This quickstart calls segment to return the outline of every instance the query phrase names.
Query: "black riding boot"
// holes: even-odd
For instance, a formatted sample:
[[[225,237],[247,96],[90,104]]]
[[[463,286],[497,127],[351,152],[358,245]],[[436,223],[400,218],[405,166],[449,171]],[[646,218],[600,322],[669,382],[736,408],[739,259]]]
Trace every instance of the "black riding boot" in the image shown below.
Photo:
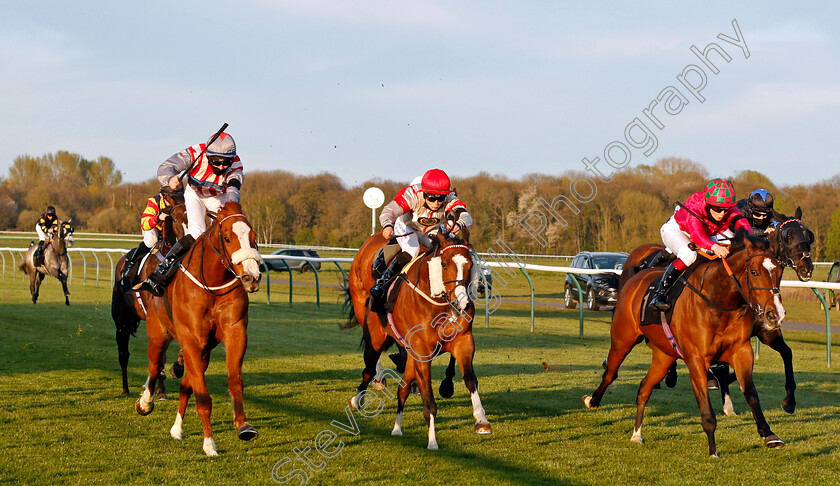
[[[137,263],[150,251],[150,248],[145,245],[142,241],[132,252],[127,259],[124,266],[121,279],[119,284],[122,289],[126,291],[130,290],[132,282],[137,275],[138,271]]]
[[[33,254],[33,265],[37,267],[38,266],[43,265],[43,246],[46,241],[40,240],[38,243],[36,248]]]
[[[134,286],[132,290],[142,290],[147,291],[156,296],[162,296],[167,286],[174,276],[179,266],[180,260],[189,249],[195,241],[192,235],[186,235],[176,242],[163,261],[149,278]]]
[[[386,295],[388,285],[393,278],[397,276],[402,269],[411,259],[411,255],[403,251],[395,257],[387,268],[377,279],[370,291],[371,296],[373,300],[372,304],[372,308],[378,312],[381,311]]]
[[[386,269],[386,263],[384,255],[384,251],[380,251],[372,265],[372,270],[373,274],[381,275]]]
[[[667,300],[667,294],[684,271],[678,270],[672,264],[667,267],[663,276],[654,292],[653,296],[648,305],[648,310],[658,310],[664,312],[670,311],[670,305]]]

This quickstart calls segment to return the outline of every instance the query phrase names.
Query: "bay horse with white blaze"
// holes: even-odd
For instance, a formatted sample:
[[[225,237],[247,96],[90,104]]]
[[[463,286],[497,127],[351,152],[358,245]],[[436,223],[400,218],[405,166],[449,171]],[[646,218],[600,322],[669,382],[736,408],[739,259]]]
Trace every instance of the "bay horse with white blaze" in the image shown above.
[[[391,313],[372,312],[369,289],[373,286],[372,265],[376,255],[387,242],[380,233],[371,236],[362,246],[353,260],[349,274],[348,291],[352,306],[348,327],[361,324],[363,329],[364,361],[363,379],[349,403],[355,407],[364,407],[368,385],[376,374],[380,354],[394,343],[398,343],[408,352],[405,372],[399,386],[397,415],[392,435],[402,435],[402,416],[410,385],[416,379],[423,403],[423,414],[428,426],[428,449],[438,449],[435,430],[437,407],[431,386],[431,360],[437,355],[448,352],[458,365],[471,398],[476,433],[487,434],[492,432],[478,393],[478,383],[473,367],[475,345],[471,329],[475,308],[467,292],[472,265],[468,242],[468,233],[464,229],[463,240],[439,232],[432,239],[431,250],[421,254],[406,266],[398,278],[401,282],[401,289],[397,296]]]
[[[652,363],[638,390],[636,420],[631,440],[642,444],[641,429],[644,409],[654,386],[663,379],[672,363],[681,357],[688,367],[694,394],[700,409],[702,427],[707,436],[710,456],[717,457],[715,438],[716,419],[708,393],[705,374],[712,362],[726,362],[733,366],[746,399],[752,411],[759,433],[767,447],[781,447],[785,444],[771,430],[764,417],[753,380],[753,352],[750,340],[756,319],[769,330],[778,328],[786,315],[777,290],[783,272],[775,256],[767,252],[767,242],[742,232],[733,240],[732,251],[726,259],[716,259],[699,263],[687,279],[686,288],[675,303],[670,323],[671,341],[664,327],[656,324],[642,325],[641,318],[646,302],[645,297],[654,280],[662,274],[661,269],[647,269],[631,277],[620,291],[611,326],[611,346],[601,383],[591,396],[583,396],[585,407],[592,409],[597,408],[607,388],[615,378],[619,367],[634,346],[647,339],[652,350]]]
[[[34,265],[34,252],[38,245],[32,242],[24,257],[23,261],[18,268],[29,276],[32,302],[37,303],[41,283],[47,275],[54,277],[61,283],[65,299],[65,305],[70,305],[67,283],[69,268],[69,260],[67,254],[67,247],[73,244],[73,233],[74,229],[70,221],[57,221],[56,226],[58,230],[49,243],[44,245],[43,255],[44,263],[38,266]]]
[[[210,418],[212,402],[204,379],[212,350],[220,342],[225,345],[229,392],[232,399],[235,426],[240,440],[251,440],[257,436],[257,431],[247,420],[243,405],[243,385],[241,369],[246,350],[249,300],[247,294],[258,291],[261,274],[259,267],[262,261],[255,244],[255,234],[238,202],[228,202],[213,217],[214,221],[196,241],[184,257],[180,269],[161,297],[154,297],[147,309],[149,377],[143,393],[135,406],[138,413],[145,416],[153,410],[152,390],[164,364],[165,350],[173,338],[180,343],[184,356],[186,373],[181,381],[179,409],[169,435],[180,441],[183,434],[182,423],[190,395],[195,394],[197,412],[202,422],[204,438],[203,449],[207,456],[218,456],[212,434]]]
[[[129,291],[124,291],[120,283],[125,263],[131,252],[121,257],[115,265],[115,278],[112,290],[111,315],[116,327],[116,339],[118,350],[118,358],[121,370],[122,382],[122,395],[129,395],[127,372],[128,363],[130,355],[129,348],[129,341],[131,336],[136,334],[140,321],[146,319],[147,309],[150,305],[153,297],[149,292]],[[185,234],[187,222],[185,208],[183,201],[179,205],[169,201],[167,207],[168,217],[164,220],[162,236],[157,243],[139,263],[136,279],[143,280],[151,274],[175,242]],[[165,393],[162,374],[160,383],[158,387],[158,397]]]
[[[776,230],[768,236],[771,251],[776,257],[782,268],[789,267],[794,269],[799,280],[804,282],[809,281],[814,268],[810,255],[810,246],[814,239],[814,235],[801,221],[802,213],[801,208],[797,207],[794,218],[790,218],[782,215]],[[757,322],[752,333],[761,342],[780,354],[784,366],[786,395],[780,407],[788,413],[794,413],[796,404],[795,393],[796,386],[792,360],[792,350],[785,341],[780,328],[769,330]],[[619,290],[634,275],[647,266],[644,262],[649,261],[653,255],[665,249],[662,244],[644,244],[633,250],[626,261],[619,283]],[[724,406],[723,410],[726,415],[736,415],[733,407],[728,385],[735,381],[735,376],[730,375],[726,366],[722,364],[723,376],[716,370],[715,376],[718,380]],[[659,258],[657,263],[653,262],[655,266],[666,265],[665,259]],[[665,381],[672,387],[676,380],[672,382]],[[673,368],[673,377],[676,378],[676,372]]]

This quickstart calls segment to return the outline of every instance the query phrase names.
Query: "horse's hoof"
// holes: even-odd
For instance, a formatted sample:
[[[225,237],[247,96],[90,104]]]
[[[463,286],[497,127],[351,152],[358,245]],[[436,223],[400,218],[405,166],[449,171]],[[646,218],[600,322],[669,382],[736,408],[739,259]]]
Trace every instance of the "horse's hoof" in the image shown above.
[[[784,447],[785,443],[777,436],[774,434],[765,438],[764,441],[765,446],[772,448],[780,448]]]
[[[127,396],[131,395],[130,391],[127,389],[123,389],[121,393],[122,396]]]
[[[789,414],[793,414],[795,410],[795,402],[794,404],[790,404],[785,402],[783,402],[781,406],[781,407],[785,412]]]
[[[238,437],[240,440],[249,441],[254,439],[258,436],[258,432],[252,425],[246,422],[238,429]]]
[[[673,388],[676,386],[677,382],[677,373],[675,369],[670,369],[669,367],[669,370],[667,374],[665,379],[665,383],[668,388]]]
[[[475,424],[475,430],[474,428],[475,433],[483,435],[487,435],[492,433],[491,427],[489,423],[484,422],[480,422]]]
[[[358,409],[356,400],[356,396],[354,395],[348,399],[348,403],[351,408],[355,410]]]
[[[372,385],[375,389],[380,390],[385,390],[387,387],[387,380],[384,376],[381,380],[374,380],[372,381]]]
[[[138,414],[142,416],[145,416],[151,413],[154,409],[154,402],[150,402],[149,405],[149,409],[145,411],[141,405],[141,400],[137,399],[135,403],[135,408]]]
[[[642,435],[633,434],[631,437],[631,442],[633,442],[639,444],[644,444],[644,439],[640,436]]]
[[[172,366],[169,371],[171,377],[178,379],[182,378],[184,374],[184,365],[180,364],[176,361]]]
[[[167,397],[166,393],[159,393],[157,396],[157,400],[160,401],[168,401],[168,395]]]
[[[595,406],[591,405],[592,396],[586,395],[582,397],[582,399],[584,404],[587,409],[594,410],[598,408],[598,406]]]
[[[444,380],[441,384],[439,388],[439,393],[442,398],[451,398],[454,393],[454,386],[452,380]]]

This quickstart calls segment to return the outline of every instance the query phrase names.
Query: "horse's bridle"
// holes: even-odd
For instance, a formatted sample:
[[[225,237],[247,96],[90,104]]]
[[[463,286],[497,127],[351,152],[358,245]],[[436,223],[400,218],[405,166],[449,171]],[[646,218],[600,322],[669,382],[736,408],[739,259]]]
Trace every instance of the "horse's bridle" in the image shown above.
[[[728,276],[732,279],[736,288],[746,303],[756,314],[757,319],[763,316],[769,300],[776,296],[780,295],[780,290],[778,286],[774,287],[755,287],[750,284],[749,262],[752,258],[761,257],[768,257],[781,267],[781,265],[777,257],[770,253],[757,253],[746,258],[744,265],[744,272],[746,277],[747,287],[747,292],[746,294],[739,280],[735,275],[725,258],[720,259]],[[698,289],[691,285],[686,280],[685,285],[706,301],[711,306],[719,310],[727,312],[737,310],[740,306],[730,309],[723,308],[714,303]],[[765,301],[763,306],[755,301],[751,298],[754,290],[771,290],[771,296]],[[718,259],[708,255],[704,252],[697,252],[710,260]],[[701,284],[701,290],[706,277],[704,273],[704,275]]]
[[[456,310],[459,314],[461,311],[457,309],[457,299],[454,299],[452,294],[459,283],[464,285],[465,287],[469,285],[469,279],[459,279],[443,281],[444,287],[449,283],[457,283],[451,290],[446,290],[445,303],[434,299],[443,297],[435,297],[428,295],[415,284],[409,280],[401,273],[398,277],[403,279],[408,286],[415,292],[432,304],[440,306],[449,306]],[[460,248],[469,250],[468,246],[464,244],[454,244],[442,248],[438,248],[435,252],[428,254],[421,258],[437,256],[450,249],[458,249]]]
[[[234,290],[233,286],[237,281],[241,280],[242,276],[237,275],[233,268],[233,264],[230,257],[225,249],[221,229],[221,225],[225,220],[236,217],[241,217],[247,221],[243,213],[234,213],[223,218],[214,224],[217,228],[220,251],[215,246],[210,245],[214,252],[220,257],[220,261],[227,271],[234,275],[234,278],[221,286],[213,287],[206,285],[206,279],[204,273],[204,257],[205,245],[201,244],[201,262],[199,272],[201,282],[195,282],[215,296],[222,296]],[[195,281],[190,273],[186,271],[186,269],[182,264],[182,270]],[[231,286],[231,288],[221,293],[216,293],[216,290],[221,290]],[[205,234],[200,238],[205,238]]]
[[[783,267],[788,266],[795,269],[797,266],[788,248],[784,243],[787,239],[787,236],[793,228],[784,229],[784,227],[790,223],[798,223],[799,226],[803,231],[807,229],[801,222],[801,220],[794,218],[792,218],[780,223],[775,232],[776,234],[776,241],[777,253],[779,253],[779,262]],[[810,252],[802,251],[797,255],[799,260],[810,257]]]

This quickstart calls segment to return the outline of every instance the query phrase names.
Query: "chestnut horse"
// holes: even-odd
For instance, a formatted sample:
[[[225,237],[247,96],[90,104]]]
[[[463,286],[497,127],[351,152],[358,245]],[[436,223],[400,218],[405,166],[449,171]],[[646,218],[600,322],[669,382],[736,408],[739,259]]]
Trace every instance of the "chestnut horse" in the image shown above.
[[[48,243],[44,243],[43,254],[44,263],[36,267],[34,263],[34,253],[37,246],[33,241],[25,255],[23,261],[18,268],[29,276],[32,302],[37,303],[41,283],[47,275],[54,277],[61,283],[65,299],[65,305],[70,305],[67,283],[69,268],[69,260],[67,254],[67,247],[73,244],[73,233],[74,229],[70,221],[56,221],[57,232]]]
[[[138,414],[146,415],[153,410],[152,391],[164,364],[165,350],[173,338],[180,343],[184,356],[186,373],[180,383],[180,402],[175,422],[169,432],[174,439],[181,440],[183,432],[182,423],[190,395],[195,394],[197,411],[202,423],[204,436],[203,449],[208,456],[216,456],[217,452],[212,435],[210,418],[212,403],[205,381],[205,374],[212,350],[220,341],[225,345],[229,392],[233,401],[234,421],[240,440],[252,440],[258,435],[256,429],[248,423],[243,406],[243,385],[241,369],[247,344],[249,294],[259,289],[261,257],[256,249],[254,232],[238,202],[228,202],[216,214],[211,225],[195,242],[182,261],[180,270],[168,286],[165,295],[151,299],[146,318],[148,335],[149,377],[141,398],[135,404]]]
[[[783,217],[776,230],[768,236],[771,251],[776,257],[782,267],[792,267],[801,281],[808,281],[813,271],[813,264],[810,257],[810,246],[814,239],[813,233],[801,223],[802,210],[797,208],[794,218]],[[769,330],[756,323],[753,333],[760,341],[780,354],[784,366],[786,395],[780,407],[788,413],[794,413],[796,404],[795,395],[796,385],[792,361],[792,351],[785,341],[780,329]],[[644,244],[633,250],[627,260],[619,281],[619,291],[628,279],[642,269],[643,262],[654,253],[664,250],[665,246],[658,244]],[[716,376],[720,384],[724,414],[729,415],[736,415],[733,407],[728,387],[735,379],[724,364],[722,376]],[[660,259],[660,264],[665,264],[664,260]],[[674,382],[669,382],[669,386],[673,386]]]
[[[363,407],[368,385],[376,373],[380,355],[395,342],[407,350],[407,358],[405,372],[399,386],[397,415],[392,435],[402,435],[402,416],[410,385],[416,379],[423,403],[423,413],[428,426],[428,449],[438,449],[435,431],[437,408],[431,386],[431,359],[447,351],[458,364],[471,399],[476,433],[483,434],[491,433],[478,392],[478,383],[473,368],[475,347],[471,329],[475,308],[468,295],[467,289],[471,272],[472,262],[466,229],[462,239],[445,236],[441,231],[432,240],[432,248],[409,263],[398,278],[403,281],[392,314],[379,314],[370,310],[369,289],[373,286],[372,265],[377,253],[387,242],[380,233],[371,236],[362,246],[353,260],[349,274],[348,290],[353,308],[347,328],[361,324],[363,328],[364,362],[363,379],[349,403],[354,407]]]
[[[131,336],[136,334],[140,321],[146,319],[146,311],[153,297],[149,292],[124,292],[119,284],[125,263],[130,252],[118,260],[115,267],[115,279],[112,291],[111,313],[116,329],[116,339],[118,350],[118,358],[121,369],[122,381],[122,395],[129,395],[127,373],[128,361],[130,356],[129,347],[129,341]],[[168,202],[168,216],[164,221],[162,236],[156,244],[138,265],[141,265],[137,273],[138,280],[143,280],[154,271],[177,239],[185,235],[187,222],[184,203],[175,206],[174,202]],[[158,387],[158,397],[165,393],[162,374],[160,383]]]
[[[775,256],[767,252],[767,242],[741,231],[733,242],[733,250],[725,260],[716,259],[699,263],[687,280],[686,288],[675,303],[670,324],[673,336],[673,345],[660,325],[640,325],[641,314],[646,303],[645,295],[654,280],[663,273],[658,269],[647,269],[633,276],[620,291],[611,326],[611,346],[601,383],[591,396],[583,396],[587,408],[594,409],[598,407],[605,391],[615,378],[619,367],[634,346],[646,338],[652,351],[652,363],[638,390],[636,419],[631,441],[642,443],[641,428],[644,409],[654,386],[663,379],[672,363],[681,358],[687,363],[694,393],[701,412],[702,427],[707,436],[710,456],[717,457],[715,438],[716,418],[711,405],[706,382],[706,371],[713,362],[727,362],[735,368],[741,388],[752,411],[760,435],[767,447],[780,447],[785,444],[772,432],[763,415],[753,380],[753,352],[750,340],[756,319],[768,330],[777,329],[784,318],[784,310],[779,295],[778,285],[783,272]]]

